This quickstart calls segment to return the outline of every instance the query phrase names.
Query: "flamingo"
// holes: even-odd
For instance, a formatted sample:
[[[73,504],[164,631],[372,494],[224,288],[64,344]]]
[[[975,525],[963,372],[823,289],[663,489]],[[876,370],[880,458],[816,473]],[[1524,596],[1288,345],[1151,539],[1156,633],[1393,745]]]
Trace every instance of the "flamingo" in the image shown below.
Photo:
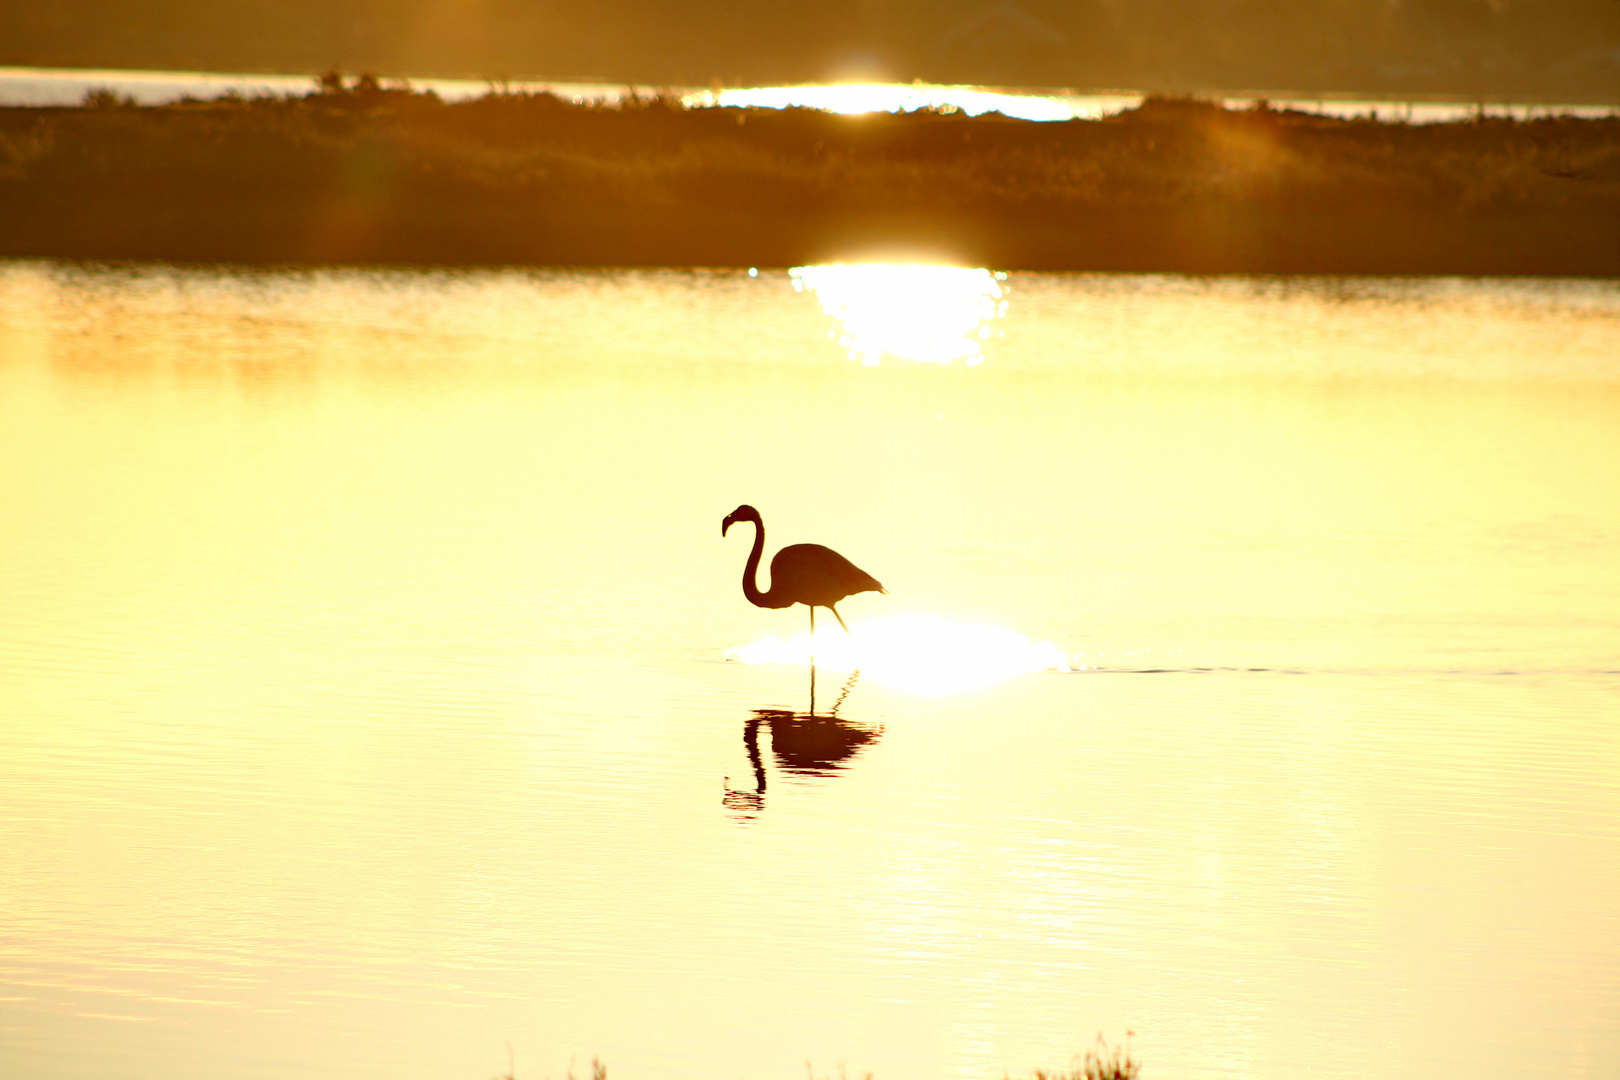
[[[801,602],[810,608],[810,630],[814,634],[814,609],[819,606],[831,611],[845,631],[850,632],[834,605],[848,596],[865,591],[888,592],[880,582],[835,551],[817,544],[797,544],[784,547],[775,554],[770,565],[771,589],[761,593],[755,581],[764,543],[764,527],[759,510],[745,503],[723,519],[722,536],[738,521],[752,522],[756,528],[754,542],[745,566],[742,585],[745,597],[754,605],[765,608],[785,608]]]

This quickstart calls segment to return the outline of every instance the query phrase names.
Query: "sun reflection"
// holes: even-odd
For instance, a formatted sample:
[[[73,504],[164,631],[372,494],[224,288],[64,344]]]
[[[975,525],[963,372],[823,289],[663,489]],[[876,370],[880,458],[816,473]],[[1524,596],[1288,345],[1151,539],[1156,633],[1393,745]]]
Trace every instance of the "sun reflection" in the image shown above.
[[[695,93],[683,99],[690,105],[754,108],[810,108],[845,114],[912,111],[929,107],[945,113],[960,112],[973,116],[993,111],[1015,118],[1040,121],[1065,121],[1077,118],[1093,119],[1134,106],[1141,98],[1134,95],[1015,94],[958,85],[871,83],[843,83],[730,89]]]
[[[992,336],[992,320],[1005,317],[1008,309],[1006,274],[989,270],[927,265],[868,264],[852,265],[837,264],[791,268],[790,276],[796,291],[812,290],[825,312],[839,323],[842,331],[830,331],[851,358],[871,367],[880,363],[884,354],[922,362],[948,363],[963,358],[970,367],[985,359],[980,342]]]
[[[897,689],[918,694],[943,696],[988,686],[1016,675],[1045,670],[1069,671],[1068,657],[1051,642],[1031,642],[1024,634],[991,625],[951,621],[927,615],[902,615],[859,623],[847,634],[837,627],[816,633],[813,642],[808,632],[786,640],[773,636],[726,651],[727,658],[747,663],[809,664],[813,653],[816,667],[844,671],[859,669],[864,675]]]

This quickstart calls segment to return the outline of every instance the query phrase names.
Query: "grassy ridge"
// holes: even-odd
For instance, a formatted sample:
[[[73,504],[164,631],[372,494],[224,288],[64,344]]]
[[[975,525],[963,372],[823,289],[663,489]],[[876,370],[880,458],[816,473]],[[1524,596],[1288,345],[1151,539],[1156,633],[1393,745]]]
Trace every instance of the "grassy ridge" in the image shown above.
[[[1620,118],[1504,120],[1413,126],[1162,99],[1108,120],[1039,123],[939,112],[845,117],[807,110],[686,109],[662,99],[616,110],[572,105],[546,95],[496,95],[460,103],[364,83],[290,99],[224,100],[139,109],[105,95],[79,108],[0,108],[0,255],[250,262],[779,266],[879,254],[923,255],[1004,268],[1100,270],[1620,275]]]

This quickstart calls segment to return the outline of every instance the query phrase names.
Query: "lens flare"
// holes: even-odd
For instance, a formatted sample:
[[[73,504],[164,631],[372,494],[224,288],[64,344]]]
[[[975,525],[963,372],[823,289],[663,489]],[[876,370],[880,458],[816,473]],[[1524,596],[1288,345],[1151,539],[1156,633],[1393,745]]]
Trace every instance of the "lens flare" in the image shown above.
[[[813,640],[808,633],[785,639],[773,636],[726,651],[727,658],[747,663],[809,664],[813,654],[816,667],[841,671],[860,670],[863,675],[901,691],[942,697],[988,686],[1016,675],[1046,670],[1069,672],[1068,656],[1050,642],[1031,642],[1024,634],[991,625],[953,621],[925,615],[902,615],[858,624],[847,634],[837,627],[818,631]]]
[[[867,264],[851,265],[837,264],[791,268],[790,275],[795,291],[811,290],[842,331],[831,331],[850,358],[869,366],[878,365],[885,354],[921,362],[947,363],[962,358],[971,367],[985,359],[980,340],[992,337],[992,319],[1005,318],[1008,308],[1006,274],[977,269],[927,265]]]

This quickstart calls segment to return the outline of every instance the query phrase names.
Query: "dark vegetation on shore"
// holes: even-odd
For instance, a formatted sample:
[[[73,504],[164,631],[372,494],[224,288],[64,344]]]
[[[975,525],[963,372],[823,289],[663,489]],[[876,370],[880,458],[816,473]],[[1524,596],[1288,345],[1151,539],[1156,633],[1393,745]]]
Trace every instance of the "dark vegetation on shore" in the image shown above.
[[[1075,1057],[1068,1068],[1052,1071],[1036,1069],[1030,1080],[1139,1080],[1142,1064],[1132,1053],[1129,1047],[1130,1038],[1134,1033],[1128,1033],[1125,1045],[1111,1045],[1099,1034],[1092,1049]],[[608,1080],[607,1066],[598,1058],[593,1058],[591,1065],[591,1080]],[[495,1080],[516,1080],[516,1070],[508,1043],[509,1063],[507,1072]],[[806,1066],[807,1080],[817,1080],[808,1060]],[[840,1080],[848,1080],[847,1070],[840,1067]],[[576,1080],[571,1066],[566,1080]],[[863,1080],[873,1080],[873,1074],[866,1073]],[[1004,1075],[1003,1080],[1011,1080],[1010,1076]]]
[[[1620,117],[1475,120],[1424,126],[1337,119],[1261,107],[1233,112],[1199,100],[1149,98],[1141,108],[1101,121],[1041,123],[939,111],[846,117],[809,110],[688,109],[656,95],[619,109],[574,105],[550,96],[494,93],[466,102],[330,76],[307,97],[221,100],[141,108],[103,92],[74,108],[0,107],[0,255],[211,262],[737,266],[782,266],[867,257],[926,257],[1010,269],[1293,273],[1620,274]]]

